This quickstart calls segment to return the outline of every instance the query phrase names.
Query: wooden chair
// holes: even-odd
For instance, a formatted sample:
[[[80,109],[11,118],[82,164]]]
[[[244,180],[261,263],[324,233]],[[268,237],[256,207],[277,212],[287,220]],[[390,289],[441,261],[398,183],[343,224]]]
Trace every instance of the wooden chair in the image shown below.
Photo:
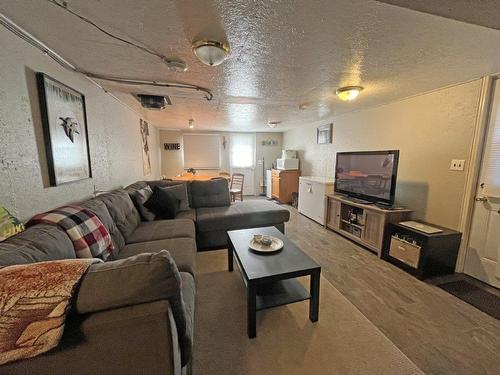
[[[230,186],[230,194],[232,202],[236,202],[236,197],[239,197],[240,201],[243,201],[243,193],[244,175],[240,173],[233,173]]]
[[[228,183],[228,187],[230,187],[231,181],[231,174],[227,172],[223,171],[222,171],[220,172],[219,173],[219,178],[223,178],[226,179],[227,183]]]

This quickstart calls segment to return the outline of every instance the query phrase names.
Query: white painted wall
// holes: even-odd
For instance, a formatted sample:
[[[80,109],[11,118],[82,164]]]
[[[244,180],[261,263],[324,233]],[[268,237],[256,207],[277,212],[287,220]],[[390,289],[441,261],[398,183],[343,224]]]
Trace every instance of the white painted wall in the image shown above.
[[[140,114],[119,102],[84,77],[62,68],[40,52],[4,29],[0,27],[0,43],[1,47],[0,64],[0,203],[21,219],[27,219],[35,213],[47,210],[61,204],[78,200],[90,196],[94,190],[94,184],[97,190],[107,190],[126,185],[141,179],[155,179],[159,177],[160,167],[158,130],[153,126],[150,130],[152,172],[150,176],[144,177],[143,172],[139,123]],[[49,187],[36,83],[35,72],[42,72],[83,93],[86,100],[90,152],[93,178],[55,187]]]
[[[336,151],[344,151],[400,149],[400,157],[396,201],[400,204],[415,210],[415,217],[434,223],[453,228],[458,228],[468,165],[466,161],[466,172],[449,171],[451,159],[469,159],[480,91],[480,80],[467,83],[377,107],[335,117],[330,120],[307,125],[284,133],[284,148],[299,150],[302,174],[333,177]],[[333,145],[316,145],[316,127],[333,121]]]

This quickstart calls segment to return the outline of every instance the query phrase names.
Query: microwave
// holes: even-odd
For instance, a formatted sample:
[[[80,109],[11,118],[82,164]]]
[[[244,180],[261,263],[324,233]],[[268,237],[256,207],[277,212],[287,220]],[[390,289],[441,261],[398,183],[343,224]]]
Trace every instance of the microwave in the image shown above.
[[[280,158],[282,159],[277,159],[277,169],[280,170],[298,170],[299,168],[299,159],[286,159]]]

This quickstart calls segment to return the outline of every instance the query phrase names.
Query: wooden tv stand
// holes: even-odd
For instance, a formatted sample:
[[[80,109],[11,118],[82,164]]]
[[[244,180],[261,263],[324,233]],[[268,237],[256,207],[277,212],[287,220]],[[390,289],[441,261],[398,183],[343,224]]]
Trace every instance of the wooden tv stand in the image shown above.
[[[389,223],[395,223],[409,219],[412,211],[407,209],[389,210],[380,208],[373,204],[365,204],[353,202],[343,196],[337,195],[326,195],[325,216],[325,228],[328,228],[350,239],[375,252],[380,258],[382,251],[385,231],[388,229]]]

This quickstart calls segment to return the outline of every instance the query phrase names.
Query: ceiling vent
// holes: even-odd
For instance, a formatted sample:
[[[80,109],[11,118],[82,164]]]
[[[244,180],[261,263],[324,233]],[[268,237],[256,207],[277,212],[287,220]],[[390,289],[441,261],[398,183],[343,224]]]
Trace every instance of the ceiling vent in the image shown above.
[[[138,99],[141,104],[143,108],[149,109],[158,110],[164,109],[166,105],[172,105],[172,103],[169,97],[167,96],[152,95],[144,94],[135,94],[136,98]]]

